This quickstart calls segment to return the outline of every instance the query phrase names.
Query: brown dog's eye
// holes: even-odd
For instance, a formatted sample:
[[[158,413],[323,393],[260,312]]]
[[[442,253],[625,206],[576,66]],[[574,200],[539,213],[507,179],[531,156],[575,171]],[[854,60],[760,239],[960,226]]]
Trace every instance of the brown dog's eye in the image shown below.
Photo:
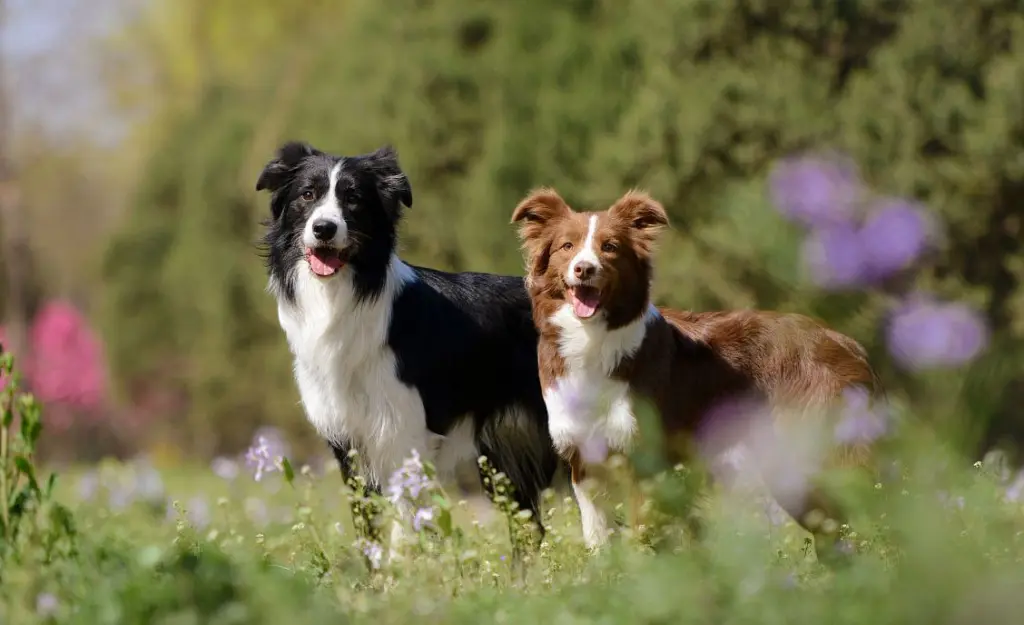
[[[562,250],[568,251],[574,248],[573,243],[569,242],[565,242],[561,247]]]
[[[309,190],[305,190],[301,195],[301,199],[305,201],[313,201],[316,197],[315,191]]]
[[[617,245],[612,242],[604,242],[601,247],[601,251],[607,253],[611,253],[617,250]]]

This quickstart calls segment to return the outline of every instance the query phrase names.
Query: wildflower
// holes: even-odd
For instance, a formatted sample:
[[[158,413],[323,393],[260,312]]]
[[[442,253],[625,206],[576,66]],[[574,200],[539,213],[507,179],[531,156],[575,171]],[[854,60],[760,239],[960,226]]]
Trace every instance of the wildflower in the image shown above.
[[[425,469],[418,452],[414,449],[410,457],[405,460],[402,466],[390,476],[388,487],[388,498],[396,506],[405,495],[411,500],[417,499],[422,491],[431,487],[432,483],[430,479],[426,474]]]
[[[383,549],[380,544],[365,538],[361,538],[354,544],[360,550],[369,562],[372,569],[379,569],[383,558]]]
[[[30,339],[32,347],[32,359],[26,371],[28,377],[32,382],[33,392],[44,402],[64,405],[87,410],[97,408],[102,404],[107,384],[103,362],[101,343],[83,315],[73,306],[64,302],[56,301],[45,304],[38,313],[30,330]],[[66,427],[70,422],[60,424]]]
[[[276,468],[275,463],[270,453],[269,441],[263,436],[257,436],[255,444],[247,450],[245,457],[247,465],[254,470],[254,477],[255,481],[259,482],[265,473],[273,472]]]
[[[134,499],[134,493],[131,488],[119,483],[109,489],[109,495],[108,504],[110,508],[116,511],[121,510],[128,507]]]
[[[840,419],[835,428],[834,434],[837,442],[844,444],[849,444],[873,441],[883,436],[888,429],[887,416],[880,407],[871,405],[872,401],[870,394],[866,389],[859,387],[844,390],[844,405]]]
[[[412,520],[413,527],[416,532],[420,532],[432,522],[434,518],[434,508],[429,506],[423,508],[417,509]]]
[[[802,254],[804,264],[808,267],[812,281],[820,287],[831,289],[846,288],[862,284],[870,277],[870,268],[860,234],[854,227],[846,224],[840,224],[819,229],[812,231],[803,244]]]
[[[860,237],[863,247],[865,260],[874,277],[883,277],[907,267],[914,262],[926,247],[932,234],[932,225],[926,212],[914,203],[895,199],[886,199],[867,218],[860,232]]]
[[[164,486],[160,472],[149,464],[147,460],[143,459],[136,462],[133,485],[134,493],[138,498],[149,502],[158,500],[162,498],[164,494]]]
[[[59,603],[56,597],[50,593],[40,593],[36,599],[36,613],[41,617],[48,617],[54,615],[58,609]]]
[[[1010,502],[1018,502],[1024,489],[1024,471],[1018,472],[1012,483],[1008,486],[1005,492],[1005,499]]]
[[[910,302],[894,314],[888,327],[887,339],[891,353],[899,364],[910,369],[921,369],[958,366],[971,360],[981,352],[988,340],[988,331],[985,321],[976,311],[961,303],[948,303],[944,304],[920,299]]]
[[[79,478],[77,485],[78,496],[83,501],[89,501],[94,497],[99,486],[99,479],[95,471],[90,471]]]
[[[197,528],[202,529],[206,527],[210,521],[210,513],[208,504],[202,497],[196,496],[189,500],[186,510],[187,517],[190,523]]]
[[[211,468],[215,475],[225,480],[230,481],[235,479],[239,472],[238,464],[234,460],[223,457],[216,457],[211,464]]]
[[[592,464],[598,464],[603,462],[607,459],[608,453],[608,448],[607,439],[603,436],[599,434],[593,434],[586,439],[580,447],[580,454],[585,463]]]
[[[861,189],[857,168],[845,158],[822,155],[812,156],[807,155],[783,160],[776,166],[769,179],[769,192],[773,205],[783,216],[811,227],[828,227],[853,222]]]
[[[949,508],[956,508],[962,510],[965,508],[965,500],[963,496],[952,497],[947,491],[940,491],[936,494],[938,499],[943,506]]]

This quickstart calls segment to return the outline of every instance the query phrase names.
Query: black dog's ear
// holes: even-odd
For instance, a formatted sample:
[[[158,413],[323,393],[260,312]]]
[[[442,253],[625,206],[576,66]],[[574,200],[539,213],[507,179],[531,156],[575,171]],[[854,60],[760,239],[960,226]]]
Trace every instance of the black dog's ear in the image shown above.
[[[272,160],[268,162],[258,178],[256,185],[256,191],[268,190],[275,192],[287,184],[294,173],[295,169],[304,158],[320,153],[306,142],[296,141],[289,141],[281,146]]]
[[[383,199],[399,201],[407,207],[412,207],[412,198],[411,185],[406,174],[400,169],[397,152],[392,145],[385,145],[369,155],[368,158],[377,173],[377,183],[378,189]]]

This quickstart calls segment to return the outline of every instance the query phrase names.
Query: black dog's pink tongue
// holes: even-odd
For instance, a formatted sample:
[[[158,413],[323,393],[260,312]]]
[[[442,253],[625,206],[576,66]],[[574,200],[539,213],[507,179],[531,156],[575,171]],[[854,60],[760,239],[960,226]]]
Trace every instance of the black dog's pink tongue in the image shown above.
[[[574,312],[577,317],[582,318],[588,318],[594,315],[600,303],[599,293],[598,289],[590,287],[578,287],[571,290],[571,298]]]
[[[313,249],[307,251],[307,257],[312,271],[317,275],[323,277],[327,277],[332,275],[343,266],[343,262],[338,253],[333,250],[327,250]]]

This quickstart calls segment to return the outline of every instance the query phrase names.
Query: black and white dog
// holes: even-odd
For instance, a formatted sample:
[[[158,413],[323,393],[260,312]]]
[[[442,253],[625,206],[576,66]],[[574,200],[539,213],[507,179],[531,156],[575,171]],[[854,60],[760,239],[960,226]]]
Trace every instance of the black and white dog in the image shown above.
[[[537,337],[523,278],[479,273],[449,273],[405,264],[396,254],[396,231],[404,206],[412,206],[411,186],[390,145],[361,156],[339,157],[300,142],[284,143],[262,172],[255,189],[272,191],[271,214],[265,236],[270,289],[278,302],[278,316],[293,355],[295,376],[307,417],[332,448],[344,475],[349,475],[348,450],[358,449],[368,485],[378,491],[414,449],[434,463],[440,473],[450,472],[458,461],[486,455],[498,471],[504,472],[515,487],[519,506],[538,515],[539,493],[551,484],[558,462],[550,439],[538,376]],[[392,529],[392,554],[402,529],[397,525]]]

